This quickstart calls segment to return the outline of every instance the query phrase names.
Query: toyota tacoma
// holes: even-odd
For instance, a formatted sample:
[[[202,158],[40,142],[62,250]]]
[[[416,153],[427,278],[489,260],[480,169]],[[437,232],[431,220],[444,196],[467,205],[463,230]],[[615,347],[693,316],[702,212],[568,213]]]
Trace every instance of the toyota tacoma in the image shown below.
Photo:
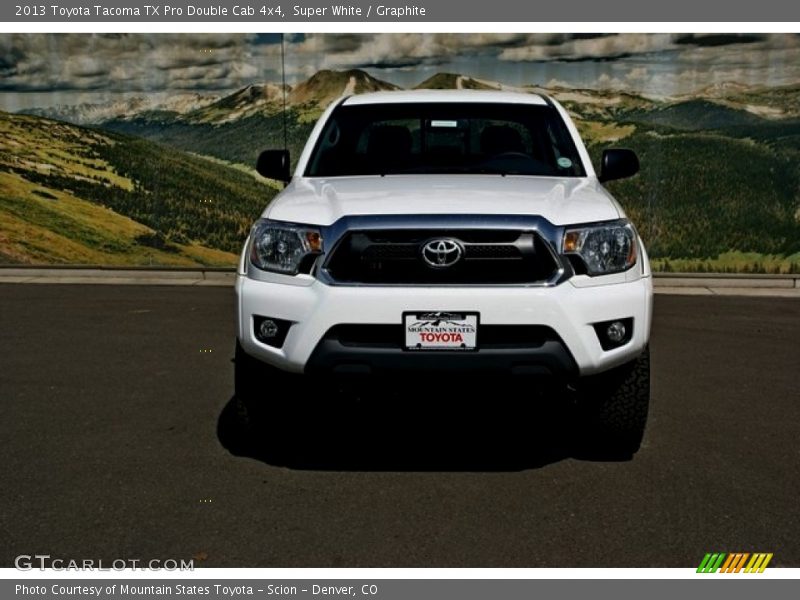
[[[237,337],[235,361],[235,396],[253,413],[292,400],[279,390],[318,389],[296,386],[305,378],[326,382],[345,377],[387,381],[393,376],[456,374],[457,378],[490,375],[552,383],[572,393],[593,442],[606,450],[633,454],[639,449],[646,423],[650,394],[649,336],[652,310],[652,283],[647,254],[635,228],[602,183],[634,175],[640,167],[635,154],[627,149],[605,149],[597,172],[569,115],[557,101],[541,94],[465,90],[374,92],[335,101],[319,119],[292,172],[288,150],[267,150],[258,157],[258,173],[286,184],[253,226],[241,255],[236,275]]]

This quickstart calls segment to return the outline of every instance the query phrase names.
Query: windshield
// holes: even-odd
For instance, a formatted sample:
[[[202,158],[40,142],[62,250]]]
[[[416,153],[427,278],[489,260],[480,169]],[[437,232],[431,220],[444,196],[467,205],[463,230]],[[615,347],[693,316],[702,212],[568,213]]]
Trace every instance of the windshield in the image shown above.
[[[549,105],[481,103],[408,103],[404,104],[371,104],[337,107],[327,122],[312,154],[305,175],[311,177],[367,175],[454,173],[578,177],[585,175],[577,151],[563,121],[555,108]]]

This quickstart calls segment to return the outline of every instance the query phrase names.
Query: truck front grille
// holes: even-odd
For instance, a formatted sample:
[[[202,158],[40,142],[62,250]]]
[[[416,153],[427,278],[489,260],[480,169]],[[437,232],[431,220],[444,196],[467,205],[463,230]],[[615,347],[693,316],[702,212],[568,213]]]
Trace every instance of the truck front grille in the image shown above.
[[[482,230],[400,229],[356,231],[347,233],[337,245],[324,266],[331,278],[336,282],[348,284],[408,284],[412,285],[459,284],[472,285],[489,284],[534,284],[546,282],[553,278],[559,269],[559,264],[545,242],[536,232],[516,230]],[[438,241],[445,241],[444,250],[457,246],[459,257],[453,264],[438,266],[436,249]],[[423,252],[429,243],[433,243],[433,251]],[[443,262],[450,262],[454,255],[448,254]]]

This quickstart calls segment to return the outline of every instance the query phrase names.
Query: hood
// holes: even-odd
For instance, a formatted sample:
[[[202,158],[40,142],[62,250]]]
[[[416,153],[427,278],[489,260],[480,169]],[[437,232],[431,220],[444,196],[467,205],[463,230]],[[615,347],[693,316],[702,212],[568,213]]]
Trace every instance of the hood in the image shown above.
[[[594,178],[568,178],[480,175],[391,175],[377,176],[295,179],[265,210],[262,216],[281,221],[328,226],[344,216],[359,215],[447,214],[490,215],[522,215],[541,216],[555,225],[563,225],[616,219],[624,216],[616,203]]]

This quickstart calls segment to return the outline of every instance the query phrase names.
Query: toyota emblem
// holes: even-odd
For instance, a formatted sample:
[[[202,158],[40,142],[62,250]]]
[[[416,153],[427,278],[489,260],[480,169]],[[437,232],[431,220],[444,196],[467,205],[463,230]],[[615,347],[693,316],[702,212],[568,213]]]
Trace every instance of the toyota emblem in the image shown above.
[[[462,246],[456,241],[452,239],[442,238],[430,240],[422,246],[422,258],[430,267],[437,268],[445,268],[450,267],[457,263],[461,258],[463,253]]]

